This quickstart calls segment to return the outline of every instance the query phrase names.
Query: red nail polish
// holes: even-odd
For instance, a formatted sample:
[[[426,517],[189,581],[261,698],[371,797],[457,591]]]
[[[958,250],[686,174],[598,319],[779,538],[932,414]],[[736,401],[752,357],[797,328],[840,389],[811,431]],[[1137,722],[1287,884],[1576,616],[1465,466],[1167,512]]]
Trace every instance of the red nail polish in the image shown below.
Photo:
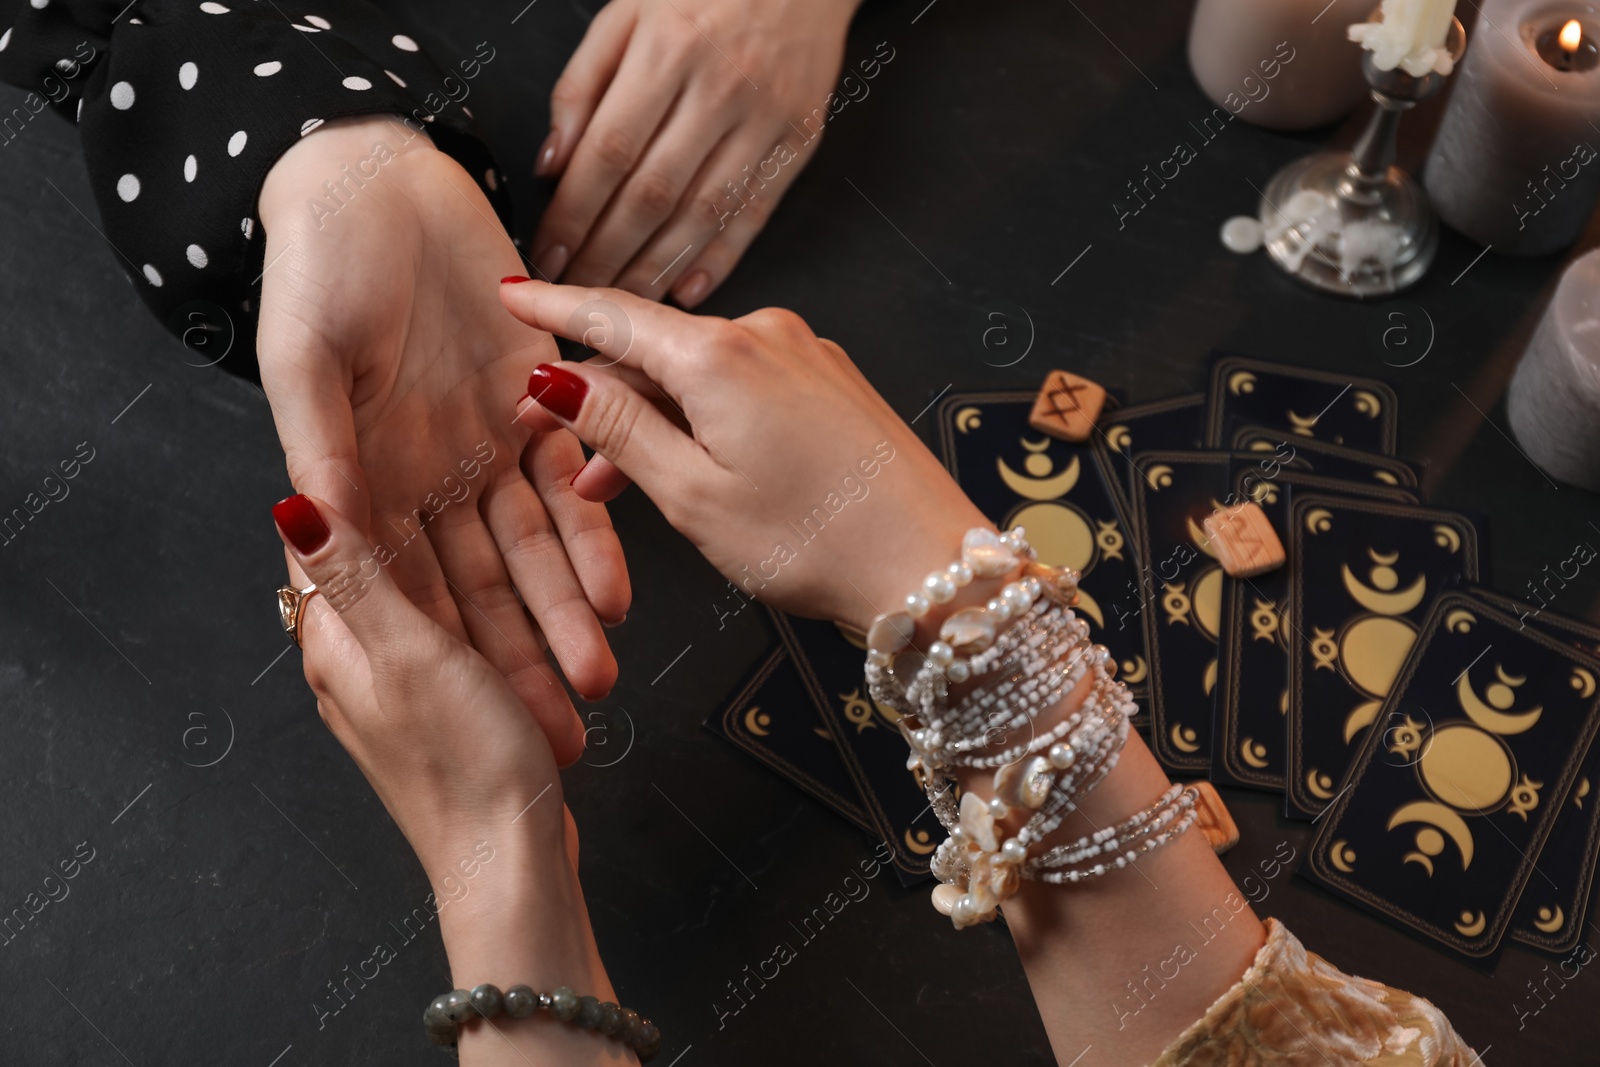
[[[555,364],[542,364],[535,369],[530,376],[528,388],[532,397],[555,416],[569,422],[574,421],[580,412],[588,387],[583,378]]]
[[[275,522],[283,535],[300,555],[310,555],[323,546],[331,536],[331,529],[308,497],[298,494],[284,499],[273,506],[272,511]]]
[[[500,281],[501,285],[508,284],[513,284],[526,282],[530,280],[527,276],[517,275],[504,276]]]

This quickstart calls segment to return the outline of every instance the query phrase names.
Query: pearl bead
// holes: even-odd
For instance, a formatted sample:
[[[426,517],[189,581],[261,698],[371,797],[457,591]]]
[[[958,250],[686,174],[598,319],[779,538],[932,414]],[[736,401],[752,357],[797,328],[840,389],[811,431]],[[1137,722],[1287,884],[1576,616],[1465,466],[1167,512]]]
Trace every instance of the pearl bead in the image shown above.
[[[1013,613],[1018,614],[1025,610],[1020,589],[1014,584],[1009,584],[1002,591],[1001,598],[1008,606]]]
[[[1063,743],[1058,743],[1051,746],[1047,754],[1049,760],[1052,766],[1059,770],[1063,770],[1071,766],[1075,759],[1075,754],[1071,746]]]
[[[955,583],[945,574],[936,572],[928,576],[923,583],[923,591],[932,602],[942,604],[948,602],[955,597],[956,589]]]
[[[948,567],[946,572],[950,579],[959,587],[964,587],[970,584],[973,579],[973,573],[971,568],[963,562],[955,562]]]
[[[1002,845],[1001,854],[1004,859],[1012,863],[1022,863],[1026,858],[1027,851],[1024,844],[1016,838],[1010,838]]]
[[[967,662],[957,660],[951,662],[945,669],[946,676],[951,682],[959,684],[967,681],[970,676],[970,669]]]
[[[990,799],[989,806],[991,814],[995,819],[1004,819],[1009,815],[1010,809],[1006,802],[998,797]]]
[[[964,894],[952,905],[951,917],[957,925],[970,925],[974,920],[976,913],[976,906],[969,895]]]
[[[940,640],[930,644],[927,655],[929,660],[941,667],[946,667],[953,661],[954,651],[950,645]]]
[[[905,603],[907,613],[914,618],[921,618],[927,615],[930,608],[930,602],[927,597],[915,593],[907,596]]]
[[[987,601],[984,609],[995,617],[996,621],[1006,621],[1010,616],[1010,606],[1002,599],[996,597]]]

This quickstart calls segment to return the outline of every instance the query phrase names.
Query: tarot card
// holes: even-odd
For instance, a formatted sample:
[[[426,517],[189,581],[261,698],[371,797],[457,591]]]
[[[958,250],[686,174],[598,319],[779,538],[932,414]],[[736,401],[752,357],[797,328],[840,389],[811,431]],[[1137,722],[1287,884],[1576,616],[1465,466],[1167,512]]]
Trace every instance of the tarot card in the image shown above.
[[[867,832],[875,832],[836,743],[811,700],[800,674],[785,647],[778,647],[762,663],[751,678],[720,715],[707,721],[707,726]]]
[[[1298,493],[1291,501],[1288,550],[1291,556],[1289,747],[1286,814],[1312,819],[1332,800],[1416,638],[1418,626],[1427,615],[1430,598],[1464,581],[1476,581],[1479,572],[1478,533],[1472,521],[1458,513],[1396,504]]]
[[[1139,475],[1132,458],[1138,451],[1184,451],[1200,449],[1205,411],[1205,396],[1197,393],[1125,407],[1103,415],[1101,419],[1115,477],[1114,482],[1125,505],[1124,514],[1131,514],[1131,499]]]
[[[1558,817],[1567,804],[1600,720],[1599,662],[1478,599],[1455,592],[1439,595],[1382,707],[1384,729],[1369,731],[1345,786],[1332,801],[1299,873],[1469,960],[1483,961],[1497,953]]]
[[[1391,387],[1377,380],[1284,365],[1225,353],[1212,364],[1205,440],[1209,447],[1222,447],[1242,425],[1255,425],[1280,428],[1306,438],[1393,455],[1397,444],[1397,399]]]
[[[1283,792],[1286,763],[1290,631],[1289,592],[1292,557],[1281,568],[1249,579],[1225,578],[1223,588],[1223,614],[1218,685],[1215,690],[1212,778],[1224,783]],[[1286,550],[1291,541],[1288,528],[1291,496],[1306,491],[1382,499],[1398,503],[1419,503],[1409,490],[1365,482],[1349,482],[1292,469],[1283,469],[1274,480],[1263,479],[1258,463],[1236,459],[1231,466],[1235,497],[1252,500],[1261,507]]]
[[[1140,598],[1135,549],[1103,439],[1098,435],[1078,445],[1035,432],[1027,423],[1035,394],[1012,393],[954,395],[942,403],[939,416],[943,460],[967,495],[1001,530],[1021,524],[1043,563],[1074,568],[1081,574],[1075,612],[1091,626],[1091,639],[1111,650],[1119,675],[1142,706],[1147,695],[1148,672],[1143,633],[1136,614]],[[1147,716],[1134,716],[1134,725],[1142,728]]]

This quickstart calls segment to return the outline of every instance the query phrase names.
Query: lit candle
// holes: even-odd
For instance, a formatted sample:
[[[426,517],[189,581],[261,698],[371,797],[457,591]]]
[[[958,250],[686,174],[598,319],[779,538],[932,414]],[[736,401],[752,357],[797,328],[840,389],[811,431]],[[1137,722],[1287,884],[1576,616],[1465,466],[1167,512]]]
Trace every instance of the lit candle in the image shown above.
[[[1382,0],[1381,21],[1356,23],[1348,28],[1349,38],[1373,53],[1373,62],[1377,69],[1387,71],[1398,67],[1414,77],[1421,77],[1431,72],[1447,75],[1451,73],[1453,61],[1445,42],[1454,16],[1455,0]]]
[[[1566,247],[1578,238],[1600,195],[1600,133],[1590,121],[1600,117],[1600,19],[1590,7],[1547,0],[1484,0],[1473,37],[1424,170],[1424,185],[1443,222],[1502,254],[1541,255]]]

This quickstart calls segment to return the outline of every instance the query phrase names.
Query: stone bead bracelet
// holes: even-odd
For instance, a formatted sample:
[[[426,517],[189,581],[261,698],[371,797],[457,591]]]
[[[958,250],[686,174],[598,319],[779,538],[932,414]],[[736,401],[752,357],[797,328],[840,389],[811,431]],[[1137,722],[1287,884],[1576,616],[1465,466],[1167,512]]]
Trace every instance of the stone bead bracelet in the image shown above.
[[[661,1033],[653,1023],[632,1010],[589,996],[581,996],[565,985],[545,993],[537,992],[526,985],[513,986],[503,993],[493,984],[480,984],[470,991],[456,990],[433,999],[425,1011],[423,1021],[428,1040],[433,1045],[453,1051],[457,1045],[459,1025],[478,1017],[490,1019],[503,1012],[513,1018],[526,1018],[545,1008],[555,1019],[599,1032],[620,1042],[634,1051],[641,1061],[648,1061],[660,1051]]]

